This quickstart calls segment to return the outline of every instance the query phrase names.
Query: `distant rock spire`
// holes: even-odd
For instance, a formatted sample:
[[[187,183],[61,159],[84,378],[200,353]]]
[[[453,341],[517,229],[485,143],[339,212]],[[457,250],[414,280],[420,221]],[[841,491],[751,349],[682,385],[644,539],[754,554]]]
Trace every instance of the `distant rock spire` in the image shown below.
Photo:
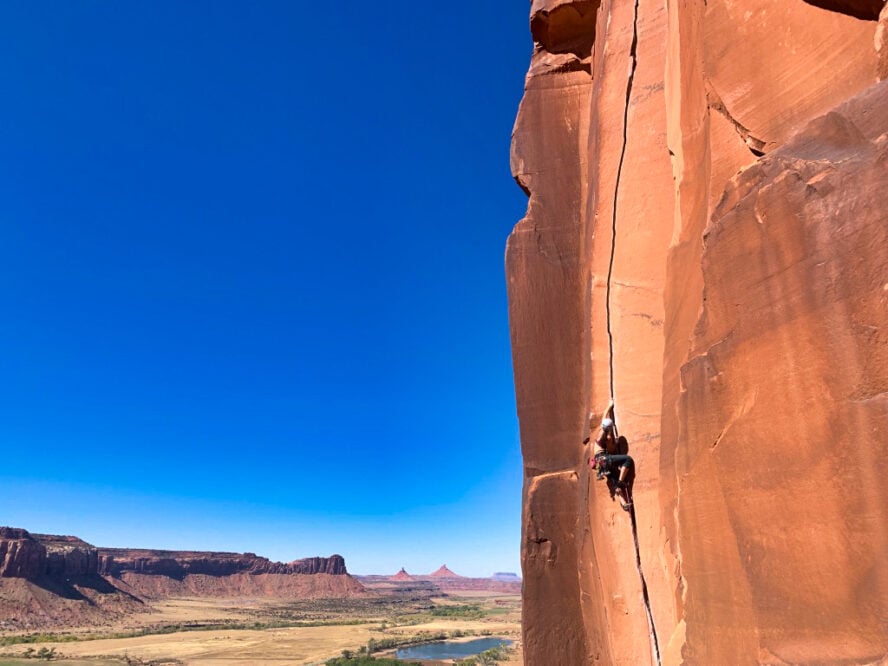
[[[444,564],[442,566],[430,575],[433,578],[460,578],[462,577],[452,571]]]

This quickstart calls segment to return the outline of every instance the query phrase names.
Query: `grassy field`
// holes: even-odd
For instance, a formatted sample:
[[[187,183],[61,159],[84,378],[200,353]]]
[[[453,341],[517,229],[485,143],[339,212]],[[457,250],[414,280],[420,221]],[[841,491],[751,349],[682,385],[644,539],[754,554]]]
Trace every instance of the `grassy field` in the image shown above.
[[[8,634],[0,636],[0,666],[33,666],[46,661],[22,657],[52,650],[65,666],[156,666],[177,664],[183,666],[316,665],[349,651],[354,653],[371,643],[379,655],[389,646],[420,640],[429,636],[501,636],[516,640],[520,638],[520,598],[516,595],[451,596],[438,599],[383,596],[345,600],[294,601],[243,599],[174,599],[155,604],[153,613],[129,619],[118,627],[95,630],[85,628],[57,634]],[[508,663],[520,665],[520,650],[516,652]]]

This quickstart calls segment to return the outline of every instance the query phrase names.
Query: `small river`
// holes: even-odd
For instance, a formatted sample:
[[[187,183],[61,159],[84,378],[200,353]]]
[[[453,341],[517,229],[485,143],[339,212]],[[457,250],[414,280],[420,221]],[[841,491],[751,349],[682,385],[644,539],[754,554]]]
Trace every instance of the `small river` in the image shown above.
[[[465,642],[449,641],[444,641],[425,644],[398,649],[395,654],[398,659],[455,659],[469,657],[492,648],[511,645],[513,641],[505,639],[492,637],[486,637]]]

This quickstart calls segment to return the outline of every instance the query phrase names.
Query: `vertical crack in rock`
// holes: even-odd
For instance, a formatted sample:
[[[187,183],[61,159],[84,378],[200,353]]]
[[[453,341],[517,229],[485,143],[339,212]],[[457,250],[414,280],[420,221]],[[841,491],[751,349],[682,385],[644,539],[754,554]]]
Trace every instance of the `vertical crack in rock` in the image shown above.
[[[642,595],[649,625],[651,641],[657,666],[661,666],[661,661],[659,649],[658,640],[654,623],[647,584],[643,573],[637,529],[635,509],[634,504],[630,509],[631,522],[636,558],[636,563],[639,574],[642,591]]]
[[[633,26],[633,35],[630,50],[630,68],[627,78],[626,96],[623,119],[622,144],[617,170],[612,210],[612,232],[610,254],[606,284],[606,324],[609,348],[609,385],[610,397],[614,400],[614,356],[613,335],[611,321],[611,306],[612,282],[615,256],[617,229],[617,216],[619,192],[628,139],[628,119],[630,102],[637,64],[638,26],[639,0],[635,0]]]
[[[628,118],[634,80],[637,66],[639,8],[640,0],[634,2],[633,33],[629,56],[630,68],[628,73],[623,123],[622,145],[617,169],[613,204],[611,245],[606,286],[606,319],[609,348],[609,386],[611,399],[614,400],[614,352],[611,310],[611,301],[617,230],[617,217],[619,190],[628,141]],[[652,648],[657,666],[661,666],[661,661],[657,635],[647,586],[642,567],[634,505],[630,512],[637,567],[640,579],[643,600],[649,627]]]

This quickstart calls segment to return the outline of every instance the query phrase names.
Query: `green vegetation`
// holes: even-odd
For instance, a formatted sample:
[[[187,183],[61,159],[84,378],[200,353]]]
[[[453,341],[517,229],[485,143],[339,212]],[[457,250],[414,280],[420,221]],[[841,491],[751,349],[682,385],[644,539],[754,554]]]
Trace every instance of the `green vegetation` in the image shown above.
[[[151,626],[129,631],[98,633],[72,634],[68,633],[47,633],[43,632],[17,635],[0,636],[0,646],[21,644],[59,643],[94,640],[132,638],[151,635],[171,634],[181,632],[221,630],[258,630],[301,627],[352,625],[369,624],[370,620],[356,619],[331,619],[327,620],[299,621],[264,621],[242,622],[231,621],[196,623],[179,623]]]
[[[429,595],[413,597],[390,596],[367,598],[295,600],[284,603],[266,607],[257,612],[270,619],[283,620],[321,621],[340,618],[344,616],[378,622],[383,619],[387,619],[426,614],[434,605]]]
[[[359,655],[354,657],[346,657],[336,658],[325,662],[325,666],[421,666],[420,662],[405,662],[400,660]]]
[[[430,610],[430,614],[434,617],[448,617],[470,619],[480,619],[491,612],[483,610],[479,604],[467,604],[461,605],[436,606]]]
[[[437,604],[430,593],[418,592],[410,595],[396,595],[367,598],[305,600],[295,600],[262,609],[260,614],[274,620],[325,620],[345,616],[386,623],[384,628],[411,626],[441,619],[474,620],[503,615],[520,610],[520,601],[514,600],[496,603],[498,607],[490,607],[491,600],[466,599],[462,604]]]
[[[57,632],[37,631],[15,635],[0,635],[0,666],[36,666],[40,659],[64,660],[52,662],[81,666],[166,666],[177,663],[175,657],[160,661],[146,657],[121,657],[99,656],[86,659],[78,656],[90,648],[81,646],[67,647],[70,643],[103,639],[131,639],[149,635],[176,634],[183,632],[254,630],[365,625],[358,639],[352,629],[345,628],[337,635],[342,656],[326,662],[330,666],[403,666],[408,662],[394,660],[388,650],[460,637],[491,635],[492,626],[482,621],[489,616],[520,612],[520,601],[517,597],[500,600],[474,597],[451,598],[412,592],[406,594],[348,599],[282,600],[239,608],[224,606],[225,615],[201,615],[188,602],[185,616],[177,605],[176,615],[168,618],[145,616],[149,623],[137,627],[107,626],[102,628],[61,630]],[[502,654],[488,651],[460,662],[465,666],[485,666],[495,663]],[[171,644],[209,640],[194,634],[160,639]],[[312,655],[318,664],[329,658],[329,649],[320,648]],[[2,654],[2,646],[22,645],[16,650],[29,649],[24,652]],[[432,631],[425,627],[411,627],[435,621],[436,628]],[[215,612],[219,604],[207,604],[208,612]]]
[[[0,646],[6,646],[20,644],[44,643],[49,642],[68,642],[82,640],[82,637],[72,634],[34,633],[31,634],[0,636]]]
[[[449,638],[448,632],[421,632],[413,636],[407,637],[396,637],[380,639],[370,639],[367,644],[366,651],[369,655],[375,652],[413,645],[443,640]]]

